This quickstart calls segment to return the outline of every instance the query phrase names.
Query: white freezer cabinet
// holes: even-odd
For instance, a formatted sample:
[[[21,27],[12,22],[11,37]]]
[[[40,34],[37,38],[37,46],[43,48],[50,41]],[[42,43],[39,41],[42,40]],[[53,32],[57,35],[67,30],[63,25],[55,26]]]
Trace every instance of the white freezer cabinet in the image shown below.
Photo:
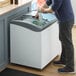
[[[10,62],[13,63],[22,65],[31,67],[39,69],[42,69],[50,62],[58,55],[60,54],[61,50],[61,44],[59,40],[59,28],[57,22],[56,23],[57,19],[55,18],[51,18],[51,20],[49,21],[46,19],[39,20],[34,18],[30,15],[24,15],[20,17],[15,19],[16,20],[12,20],[10,24]],[[52,14],[51,15],[52,17]]]

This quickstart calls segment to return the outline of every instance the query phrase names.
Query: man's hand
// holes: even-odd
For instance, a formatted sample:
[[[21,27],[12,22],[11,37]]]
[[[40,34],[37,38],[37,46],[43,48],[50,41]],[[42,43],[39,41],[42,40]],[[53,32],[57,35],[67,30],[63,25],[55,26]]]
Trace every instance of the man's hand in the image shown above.
[[[46,9],[48,8],[40,7],[39,6],[39,11],[43,13],[47,13]]]
[[[37,11],[34,16],[33,14],[32,17],[38,19],[39,19],[39,15]]]
[[[39,7],[39,11],[43,13],[52,13],[54,11],[52,9],[48,7],[49,8]]]
[[[39,15],[37,11],[37,14],[35,16],[36,19],[39,19]]]

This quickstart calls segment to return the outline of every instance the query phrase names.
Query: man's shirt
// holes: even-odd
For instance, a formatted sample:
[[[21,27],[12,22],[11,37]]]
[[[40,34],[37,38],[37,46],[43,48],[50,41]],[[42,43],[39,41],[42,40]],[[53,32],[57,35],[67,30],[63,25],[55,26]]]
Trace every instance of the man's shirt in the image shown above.
[[[74,16],[71,3],[71,0],[46,0],[46,3],[49,7],[51,5],[52,10],[55,12],[56,16],[60,22],[64,22],[69,21],[75,18],[74,17]]]

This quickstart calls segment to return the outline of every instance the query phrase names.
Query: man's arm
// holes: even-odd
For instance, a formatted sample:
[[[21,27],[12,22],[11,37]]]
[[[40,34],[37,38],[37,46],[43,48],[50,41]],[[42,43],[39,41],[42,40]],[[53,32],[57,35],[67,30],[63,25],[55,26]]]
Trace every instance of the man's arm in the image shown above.
[[[57,11],[60,7],[63,1],[64,0],[52,0],[52,5],[51,9],[54,11]]]
[[[50,7],[48,6],[52,4],[52,0],[45,0],[47,1],[43,4],[41,4],[43,5],[39,7],[38,10],[37,14],[35,16],[37,19],[39,16],[38,12],[49,13],[49,12],[52,13],[53,12],[52,9],[48,8]]]
[[[49,7],[52,3],[52,0],[46,0],[46,3]]]
[[[51,7],[45,8],[41,7],[40,10],[41,12],[46,13],[50,13],[54,12]]]
[[[46,2],[40,7],[47,8],[48,8],[50,4],[51,5],[52,4],[52,0],[46,0]]]
[[[52,13],[54,11],[50,8],[48,7],[52,4],[52,0],[46,0],[46,2],[40,7],[39,8],[40,11],[44,13]]]
[[[58,10],[59,9],[61,5],[63,0],[47,0],[46,3],[47,6],[49,6],[48,8],[43,7],[43,5],[40,9],[40,11],[44,13],[51,13]],[[52,6],[50,6],[49,7],[50,3]],[[49,1],[51,2],[49,3],[48,4]],[[52,4],[51,3],[52,2]]]

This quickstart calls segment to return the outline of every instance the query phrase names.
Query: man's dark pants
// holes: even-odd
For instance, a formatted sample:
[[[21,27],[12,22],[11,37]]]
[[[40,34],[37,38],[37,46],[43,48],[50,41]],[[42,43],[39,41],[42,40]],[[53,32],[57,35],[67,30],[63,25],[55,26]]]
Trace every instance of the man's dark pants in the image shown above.
[[[70,68],[74,70],[74,49],[72,41],[72,29],[74,22],[74,20],[70,20],[72,21],[63,22],[59,22],[59,32],[60,30],[59,35],[59,39],[61,40],[62,46],[62,51],[60,60],[64,62],[65,62],[66,66],[66,67]]]

